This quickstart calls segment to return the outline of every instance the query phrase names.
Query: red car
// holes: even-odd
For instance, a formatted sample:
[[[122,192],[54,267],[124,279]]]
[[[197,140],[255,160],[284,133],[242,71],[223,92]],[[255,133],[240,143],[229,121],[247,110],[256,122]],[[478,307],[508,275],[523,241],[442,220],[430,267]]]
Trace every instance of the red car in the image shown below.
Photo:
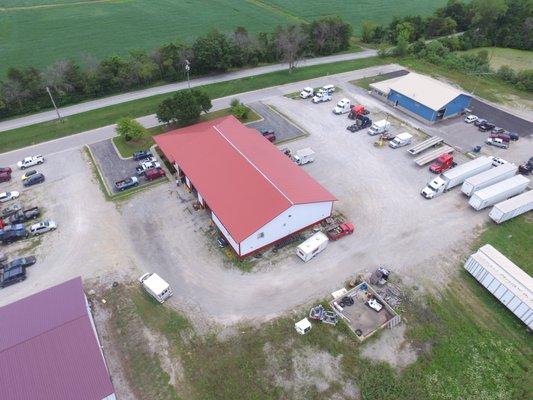
[[[271,142],[274,142],[276,139],[275,131],[267,129],[263,129],[260,131],[263,136],[264,137]]]
[[[155,169],[150,169],[148,170],[144,173],[145,179],[149,181],[157,179],[165,176],[166,175],[164,170],[160,168],[153,168]]]
[[[12,169],[9,167],[0,167],[0,173],[7,173],[11,174],[12,173]]]
[[[0,172],[0,182],[7,182],[11,180],[11,173],[9,172]]]

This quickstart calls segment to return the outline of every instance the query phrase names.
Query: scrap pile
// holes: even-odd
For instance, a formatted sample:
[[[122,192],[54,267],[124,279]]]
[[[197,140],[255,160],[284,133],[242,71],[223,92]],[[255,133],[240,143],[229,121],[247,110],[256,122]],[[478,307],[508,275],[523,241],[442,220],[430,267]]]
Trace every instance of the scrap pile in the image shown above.
[[[312,308],[311,309],[309,313],[309,318],[315,320],[320,321],[327,324],[336,325],[338,321],[337,316],[334,312],[330,311],[326,311],[322,305],[319,305]]]

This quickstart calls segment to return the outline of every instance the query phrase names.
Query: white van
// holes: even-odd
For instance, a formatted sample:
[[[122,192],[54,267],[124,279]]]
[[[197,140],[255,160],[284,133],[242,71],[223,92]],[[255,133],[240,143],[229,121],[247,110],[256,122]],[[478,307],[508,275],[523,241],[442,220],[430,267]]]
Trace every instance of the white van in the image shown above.
[[[331,94],[331,93],[335,92],[335,86],[333,85],[326,85],[322,87],[322,91],[326,92]]]
[[[298,246],[296,252],[299,257],[305,262],[310,260],[316,255],[322,251],[326,248],[329,240],[325,234],[321,232],[318,232]]]
[[[343,98],[338,102],[336,106],[333,110],[333,113],[338,115],[343,114],[349,112],[351,108],[351,104],[349,99],[345,98]]]
[[[316,104],[316,103],[330,101],[332,98],[332,96],[330,92],[321,90],[320,91],[316,93],[312,100],[312,102]]]
[[[412,141],[413,136],[410,134],[406,132],[405,132],[396,136],[393,140],[389,142],[389,147],[394,148],[398,148],[404,146],[409,145]]]
[[[368,129],[367,133],[372,136],[384,133],[388,131],[390,127],[390,122],[389,122],[385,120],[380,120],[378,121],[373,123],[371,127]]]
[[[164,303],[164,301],[173,295],[172,289],[171,289],[169,284],[158,275],[155,273],[146,273],[139,278],[139,282],[144,289],[148,293],[153,297],[160,303]]]

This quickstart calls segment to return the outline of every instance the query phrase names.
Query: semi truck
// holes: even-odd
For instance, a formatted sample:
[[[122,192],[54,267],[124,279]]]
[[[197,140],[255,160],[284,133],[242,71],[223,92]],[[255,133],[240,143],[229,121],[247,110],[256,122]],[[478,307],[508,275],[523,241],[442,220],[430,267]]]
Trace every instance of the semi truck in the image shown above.
[[[443,193],[464,182],[468,178],[488,170],[492,167],[492,159],[486,156],[482,156],[447,171],[430,181],[421,192],[422,196],[427,199],[431,199]]]
[[[384,133],[389,130],[390,126],[390,122],[389,122],[385,120],[381,120],[374,122],[367,132],[368,132],[369,135],[373,136]]]
[[[155,273],[146,273],[139,278],[139,282],[145,291],[161,304],[167,299],[173,295],[172,289],[168,283]]]
[[[305,149],[297,150],[293,156],[293,161],[297,163],[299,165],[303,165],[314,161],[315,152],[310,148],[303,148]]]
[[[312,236],[297,247],[296,252],[299,257],[305,262],[309,261],[315,256],[326,248],[329,240],[325,234],[321,232],[317,232]]]
[[[511,197],[521,193],[526,189],[530,182],[529,179],[521,175],[517,175],[475,192],[471,197],[469,203],[474,209],[478,211],[487,207],[498,203]]]
[[[334,108],[333,111],[334,114],[338,115],[346,113],[350,111],[350,107],[351,103],[349,99],[345,98],[342,98],[337,104]]]
[[[405,133],[398,134],[393,140],[389,142],[388,146],[394,149],[408,145],[412,142],[413,136],[407,132],[403,132]]]
[[[494,205],[489,214],[489,217],[494,220],[497,224],[501,223],[532,210],[533,210],[533,189],[526,192]]]
[[[479,174],[466,179],[462,185],[461,190],[465,195],[470,197],[475,192],[489,186],[509,178],[515,175],[518,169],[513,163],[505,163]]]
[[[454,160],[453,155],[446,153],[439,155],[439,157],[435,160],[435,162],[431,164],[429,168],[430,172],[432,172],[436,174],[439,174],[444,172],[456,166],[457,165],[455,161]]]

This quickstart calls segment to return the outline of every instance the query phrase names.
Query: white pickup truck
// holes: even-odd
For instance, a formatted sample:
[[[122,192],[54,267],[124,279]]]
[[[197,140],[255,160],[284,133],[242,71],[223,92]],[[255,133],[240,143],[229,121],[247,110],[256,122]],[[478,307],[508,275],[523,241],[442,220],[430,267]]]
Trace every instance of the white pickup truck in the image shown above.
[[[44,157],[41,155],[37,155],[33,156],[27,157],[17,163],[18,168],[22,170],[26,168],[44,163]]]

